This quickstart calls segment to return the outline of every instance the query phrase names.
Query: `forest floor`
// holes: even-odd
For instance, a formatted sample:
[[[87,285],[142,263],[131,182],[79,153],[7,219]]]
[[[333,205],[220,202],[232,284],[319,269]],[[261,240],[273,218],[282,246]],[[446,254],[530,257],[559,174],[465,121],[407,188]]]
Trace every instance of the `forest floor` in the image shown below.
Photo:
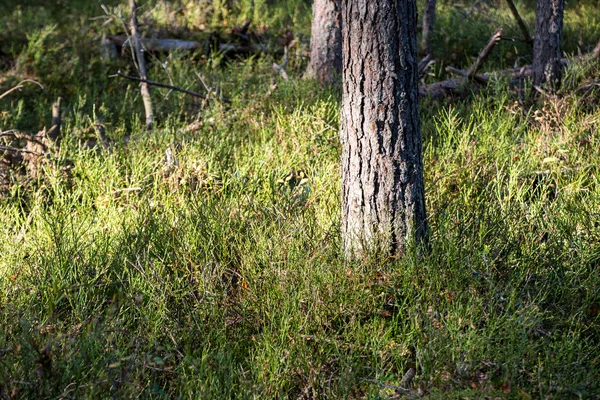
[[[205,101],[165,89],[151,88],[157,122],[152,133],[146,132],[138,83],[110,77],[118,71],[136,75],[128,49],[111,58],[102,58],[101,35],[124,35],[125,1],[69,0],[53,2],[8,0],[0,4],[0,95],[27,78],[34,81],[0,99],[0,129],[36,133],[50,127],[52,103],[62,96],[62,142],[29,173],[15,154],[0,153],[0,399],[37,398],[433,398],[456,399],[474,398],[555,399],[600,397],[600,62],[581,62],[567,68],[560,92],[531,99],[531,86],[513,87],[504,80],[493,80],[487,88],[458,99],[422,100],[426,197],[432,244],[429,253],[410,251],[402,260],[371,255],[352,263],[345,262],[340,251],[340,88],[323,89],[301,77],[308,57],[311,9],[309,1],[140,1],[140,29],[149,37],[197,40],[204,46],[194,52],[148,53],[150,79],[231,99]],[[434,44],[437,61],[425,82],[445,79],[444,66],[468,67],[498,25],[511,37],[521,34],[502,1],[440,3]],[[563,47],[570,58],[590,51],[600,38],[600,7],[596,1],[567,2]],[[521,42],[500,42],[484,68],[495,70],[531,63],[531,49]],[[238,31],[247,19],[252,42],[263,46],[262,52],[214,52],[219,44],[245,45]],[[288,81],[272,70],[272,63],[282,63],[282,44],[289,45]],[[530,27],[535,17],[531,0],[517,3]],[[415,378],[402,380],[412,368]],[[24,145],[14,140],[1,145]]]

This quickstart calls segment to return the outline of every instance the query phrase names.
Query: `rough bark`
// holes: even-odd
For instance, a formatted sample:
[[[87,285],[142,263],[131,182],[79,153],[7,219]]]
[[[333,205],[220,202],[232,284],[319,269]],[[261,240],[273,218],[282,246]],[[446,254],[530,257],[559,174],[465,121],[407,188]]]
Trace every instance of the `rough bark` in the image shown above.
[[[564,4],[564,0],[538,0],[536,12],[536,31],[534,41],[534,55],[533,62],[534,78],[533,82],[535,86],[554,88],[560,83],[562,70],[561,57],[561,39],[563,24]]]
[[[433,54],[432,41],[431,39],[433,35],[435,18],[436,4],[437,0],[426,0],[423,14],[422,31],[422,36],[421,47],[425,55]]]
[[[313,7],[313,16],[311,32],[311,51],[309,64],[305,75],[310,78],[317,78],[322,85],[330,85],[340,76],[342,64],[341,9],[341,0],[314,0]]]
[[[342,0],[343,28],[343,92],[341,122],[342,162],[342,234],[345,254],[348,258],[373,250],[382,250],[393,255],[402,255],[410,244],[425,239],[427,230],[423,179],[422,144],[419,110],[417,47],[417,13],[415,0],[384,0],[376,2],[368,0]]]

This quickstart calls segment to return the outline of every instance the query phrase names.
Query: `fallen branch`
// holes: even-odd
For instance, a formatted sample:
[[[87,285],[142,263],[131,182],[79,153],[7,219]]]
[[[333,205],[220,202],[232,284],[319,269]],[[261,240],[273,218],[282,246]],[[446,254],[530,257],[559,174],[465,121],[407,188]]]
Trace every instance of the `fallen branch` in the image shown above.
[[[288,47],[286,45],[284,48],[284,61],[282,65],[276,64],[278,63],[273,63],[272,67],[274,71],[279,72],[279,73],[284,80],[289,80],[289,77],[285,69],[286,68],[289,61]]]
[[[30,79],[27,79],[20,82],[14,87],[8,90],[2,94],[0,95],[0,99],[4,98],[6,96],[14,91],[18,90],[24,87],[23,83],[29,82],[37,84],[43,90],[44,88],[40,83],[34,80]]]
[[[30,141],[35,143],[41,146],[45,146],[48,144],[44,143],[43,138],[41,138],[37,136],[33,136],[24,132],[22,132],[15,130],[8,130],[6,131],[0,131],[0,137],[12,137],[18,140]]]
[[[501,40],[502,28],[498,28],[492,35],[487,44],[482,50],[478,56],[476,60],[467,72],[466,78],[469,80],[473,80],[477,72],[487,59],[489,55],[494,48],[499,42]]]
[[[146,126],[148,130],[152,130],[153,120],[153,115],[151,98],[148,84],[143,81],[147,80],[147,71],[145,63],[144,54],[138,30],[136,10],[137,8],[135,0],[129,0],[129,3],[131,11],[130,25],[131,35],[131,44],[132,50],[135,55],[134,59],[135,59],[139,75],[142,80],[141,83],[140,88],[146,116]]]
[[[197,50],[203,48],[203,44],[199,42],[186,40],[159,38],[144,38],[140,40],[144,49],[150,52],[190,51]],[[235,44],[227,43],[220,43],[216,49],[222,53],[255,53],[266,52],[266,48],[262,45],[257,43],[251,43],[246,46],[239,46]],[[125,36],[115,35],[110,35],[103,38],[102,46],[114,45],[112,46],[122,47],[128,44],[130,39]]]
[[[426,97],[434,100],[454,94],[462,95],[469,90],[477,90],[477,86],[469,85],[465,78],[469,72],[451,67],[446,67],[446,71],[462,76],[459,78],[455,78],[420,86],[419,91],[420,97]],[[487,84],[493,77],[507,77],[518,80],[529,78],[533,75],[533,70],[531,65],[527,65],[519,68],[513,68],[482,74],[477,74],[473,75],[472,83]],[[566,66],[570,65],[577,62],[584,62],[587,60],[594,60],[600,58],[600,41],[593,51],[587,54],[569,59],[565,58],[561,59],[561,63]]]
[[[200,42],[175,39],[151,39],[145,38],[140,40],[144,49],[148,51],[165,52],[180,50],[186,51],[199,49],[203,46]],[[125,36],[106,36],[102,41],[121,47],[127,44],[130,39]]]
[[[430,53],[420,60],[418,64],[419,78],[420,78],[424,77],[427,71],[435,62],[431,53]]]
[[[443,81],[435,82],[430,84],[419,86],[419,93],[420,97],[427,97],[434,100],[439,98],[448,96],[452,94],[461,94],[465,92],[465,80],[462,78],[454,78]]]
[[[453,66],[448,66],[445,68],[446,72],[447,72],[467,78],[466,77],[468,76],[468,72],[464,70],[452,67]],[[472,79],[478,82],[478,83],[482,83],[484,84],[488,82],[489,81],[489,77],[482,75],[474,75]]]
[[[427,97],[434,100],[439,98],[448,96],[454,94],[462,95],[469,90],[476,90],[478,85],[469,85],[467,80],[463,78],[467,72],[456,68],[448,67],[446,69],[461,76],[461,78],[452,78],[447,80],[425,85],[419,86],[419,93],[421,97]],[[513,79],[523,79],[532,76],[533,71],[532,66],[528,65],[520,68],[514,68],[477,75],[472,83],[479,83],[484,85],[495,77],[509,77]]]
[[[533,45],[533,40],[530,34],[529,33],[527,26],[521,17],[513,1],[514,0],[507,0],[508,5],[513,15],[516,20],[519,27],[522,33],[525,42],[529,44],[529,45]]]
[[[473,64],[467,71],[462,70],[451,67],[446,67],[446,71],[462,76],[462,78],[456,78],[421,86],[419,89],[420,96],[424,97],[435,98],[443,97],[452,93],[463,93],[468,86],[468,81],[486,84],[490,78],[489,74],[477,75],[477,72],[484,63],[493,49],[501,39],[502,28],[498,28],[492,35],[486,46],[482,50]]]
[[[209,98],[206,95],[196,92],[178,87],[172,85],[159,82],[152,81],[131,76],[123,74],[119,70],[116,74],[108,76],[112,78],[119,77],[147,84],[148,85],[160,87],[169,89],[177,91],[196,97],[203,99]],[[226,103],[230,103],[229,99],[225,97],[219,97],[220,100]]]
[[[0,150],[9,151],[20,153],[24,153],[31,154],[38,156],[42,156],[44,154],[33,151],[25,149],[15,147],[11,146],[0,145]]]

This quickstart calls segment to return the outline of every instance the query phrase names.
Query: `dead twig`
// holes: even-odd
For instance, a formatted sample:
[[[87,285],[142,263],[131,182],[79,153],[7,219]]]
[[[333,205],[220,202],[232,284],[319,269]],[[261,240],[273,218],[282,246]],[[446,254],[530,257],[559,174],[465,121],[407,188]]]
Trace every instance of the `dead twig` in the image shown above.
[[[276,64],[278,63],[273,63],[273,70],[279,73],[284,80],[289,80],[289,77],[285,69],[286,68],[289,61],[288,46],[284,46],[284,61],[282,65]]]
[[[205,89],[209,94],[214,93],[216,94],[217,98],[221,98],[220,94],[220,90],[218,87],[216,90],[209,86],[206,82],[203,76],[204,75],[202,75],[196,71],[195,73],[198,78],[204,87]],[[226,102],[230,102],[228,98]]]
[[[24,87],[24,85],[23,84],[28,82],[37,84],[44,91],[44,87],[38,82],[34,80],[30,79],[25,79],[17,84],[16,86],[8,90],[0,95],[0,99],[4,98],[6,96],[14,91],[18,90]]]
[[[37,156],[41,156],[44,154],[33,151],[25,149],[15,147],[11,146],[0,145],[0,150],[16,152],[17,153],[21,153],[32,154]]]
[[[524,41],[530,45],[533,45],[533,40],[525,23],[521,17],[513,1],[514,0],[507,0],[508,5],[522,33]]]
[[[153,118],[152,103],[150,95],[149,86],[147,82],[147,71],[144,57],[144,53],[138,30],[137,17],[136,11],[137,11],[135,0],[129,0],[129,4],[131,12],[130,22],[131,38],[131,42],[132,50],[135,55],[134,59],[135,59],[139,75],[141,79],[140,89],[144,106],[146,117],[146,126],[148,130],[151,130],[153,125]]]
[[[112,78],[118,77],[144,83],[148,85],[160,87],[169,89],[177,91],[196,97],[204,99],[208,98],[206,95],[196,92],[160,82],[152,81],[131,76],[123,74],[119,70],[116,74],[108,76]],[[221,97],[218,99],[228,104],[231,101],[225,97]]]

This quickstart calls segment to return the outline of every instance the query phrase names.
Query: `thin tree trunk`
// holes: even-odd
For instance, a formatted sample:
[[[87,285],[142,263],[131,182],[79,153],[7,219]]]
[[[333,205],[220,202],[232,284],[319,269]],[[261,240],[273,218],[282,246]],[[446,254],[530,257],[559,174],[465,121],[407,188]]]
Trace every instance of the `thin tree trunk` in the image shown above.
[[[310,78],[317,78],[322,85],[330,85],[340,76],[342,64],[341,11],[341,0],[314,0],[313,9],[312,31],[310,61],[305,75]]]
[[[507,0],[508,5],[522,33],[524,41],[530,45],[534,44],[533,43],[533,40],[530,35],[527,26],[521,17],[513,1],[514,0]]]
[[[533,60],[534,80],[534,86],[544,86],[548,88],[554,88],[560,84],[562,71],[561,58],[561,39],[563,24],[564,4],[564,0],[538,0],[536,12],[536,29],[534,41],[534,56]]]
[[[592,58],[600,58],[600,40],[595,47],[592,52]]]
[[[139,75],[142,80],[147,80],[148,78],[143,49],[138,29],[137,18],[136,12],[137,8],[135,0],[129,0],[129,3],[131,11],[130,28],[131,32],[131,39]],[[140,85],[140,89],[144,106],[146,118],[146,126],[148,130],[151,130],[153,125],[153,114],[149,86],[147,83],[142,82]]]
[[[425,4],[425,8],[423,13],[422,32],[422,36],[421,47],[425,55],[433,54],[432,39],[434,28],[436,9],[436,0],[426,0]]]
[[[61,134],[62,112],[61,106],[62,104],[62,98],[58,96],[56,103],[53,104],[52,109],[52,117],[51,128],[48,135],[53,141],[59,143],[61,138]]]
[[[422,145],[419,110],[417,47],[417,13],[415,0],[383,0],[375,2],[368,0],[343,0],[343,92],[341,122],[342,162],[342,233],[345,255],[351,257],[372,250],[382,250],[393,255],[402,255],[411,243],[420,241],[426,237],[427,228],[425,206],[422,155]]]

